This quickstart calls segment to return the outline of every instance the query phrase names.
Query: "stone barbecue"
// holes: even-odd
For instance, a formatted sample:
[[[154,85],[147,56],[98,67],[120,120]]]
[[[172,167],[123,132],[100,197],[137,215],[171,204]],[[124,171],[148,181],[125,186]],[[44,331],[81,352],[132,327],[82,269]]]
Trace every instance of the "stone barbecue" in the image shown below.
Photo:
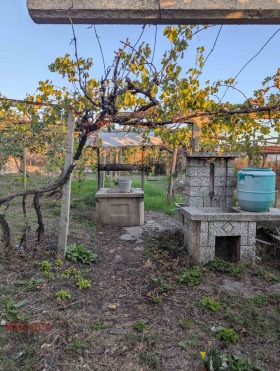
[[[185,205],[189,207],[202,207],[225,206],[233,206],[234,172],[233,159],[236,157],[232,155],[217,156],[219,155],[209,153],[199,156],[195,155],[187,157],[187,161],[185,190],[186,196]]]
[[[233,161],[236,156],[235,154],[228,154],[218,155],[214,153],[197,153],[187,157],[186,180],[185,191],[186,194],[185,205],[179,205],[183,226],[186,246],[189,254],[196,263],[204,263],[219,257],[234,261],[240,261],[253,262],[256,255],[256,221],[280,221],[280,209],[271,208],[268,212],[256,213],[258,212],[247,212],[242,210],[238,207],[233,207],[234,173],[234,168]]]

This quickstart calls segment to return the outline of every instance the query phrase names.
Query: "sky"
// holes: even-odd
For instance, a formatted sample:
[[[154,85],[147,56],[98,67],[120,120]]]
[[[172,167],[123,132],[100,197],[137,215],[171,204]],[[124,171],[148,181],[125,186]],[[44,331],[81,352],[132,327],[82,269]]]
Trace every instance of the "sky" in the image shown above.
[[[53,81],[55,85],[62,86],[66,84],[55,74],[49,72],[48,65],[54,61],[56,57],[63,55],[67,52],[73,55],[72,32],[70,25],[38,25],[33,22],[27,11],[26,0],[0,0],[0,94],[9,98],[22,99],[29,93],[34,94],[38,85],[38,81],[49,79]],[[201,81],[223,79],[235,76],[239,71],[262,47],[273,34],[279,29],[280,25],[257,25],[251,26],[241,25],[235,26],[223,25],[216,45],[203,70]],[[238,78],[238,86],[248,97],[252,96],[254,90],[261,87],[261,83],[265,77],[273,75],[280,66],[280,32],[278,32],[259,55],[245,68]],[[110,65],[114,56],[114,52],[120,45],[119,41],[124,41],[128,36],[132,42],[137,40],[142,30],[142,26],[118,25],[96,25],[105,58],[106,65]],[[103,65],[100,51],[93,29],[86,25],[79,25],[75,27],[78,40],[79,56],[94,58],[93,77],[100,78],[103,71]],[[216,26],[196,35],[191,43],[190,50],[181,63],[185,69],[193,66],[194,51],[197,46],[204,45],[206,56],[213,47],[220,26]],[[155,61],[159,61],[162,54],[170,45],[161,37],[164,26],[158,26],[155,56]],[[155,26],[146,26],[142,39],[144,41],[149,41],[153,47],[155,32]],[[228,92],[226,98],[234,102],[241,102],[244,98],[236,92]]]

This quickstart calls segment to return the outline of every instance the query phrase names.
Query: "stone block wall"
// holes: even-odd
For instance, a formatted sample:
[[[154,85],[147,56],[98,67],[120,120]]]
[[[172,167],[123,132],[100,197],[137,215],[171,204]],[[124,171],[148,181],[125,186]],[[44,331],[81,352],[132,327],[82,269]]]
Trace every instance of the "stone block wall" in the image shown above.
[[[187,243],[188,252],[195,262],[200,263],[205,263],[214,259],[215,257],[215,251],[216,237],[226,236],[240,236],[240,261],[249,262],[254,262],[256,251],[255,247],[256,231],[256,222],[248,222],[244,221],[236,222],[226,220],[221,222],[219,221],[197,221],[189,219],[184,226],[185,239]]]
[[[186,174],[185,191],[185,203],[187,207],[229,207],[233,205],[234,174],[234,167],[232,159],[215,157],[211,158],[206,158],[188,157],[187,160]],[[210,164],[214,164],[214,181],[213,194],[211,198],[211,177]]]

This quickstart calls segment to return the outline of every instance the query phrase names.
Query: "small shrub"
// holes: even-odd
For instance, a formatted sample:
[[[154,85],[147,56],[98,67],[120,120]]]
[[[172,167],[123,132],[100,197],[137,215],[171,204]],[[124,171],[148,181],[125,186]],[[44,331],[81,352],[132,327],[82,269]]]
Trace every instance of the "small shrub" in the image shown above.
[[[81,278],[76,282],[76,286],[80,287],[78,288],[81,289],[86,289],[91,287],[91,283],[90,281],[86,279]]]
[[[97,322],[93,323],[90,325],[90,327],[93,331],[94,330],[101,330],[106,329],[106,325],[104,323],[100,323]]]
[[[187,268],[183,270],[178,278],[180,283],[185,283],[192,286],[194,285],[198,285],[201,283],[203,276],[203,274],[200,267],[196,266],[192,268]]]
[[[205,264],[205,267],[210,271],[222,273],[227,273],[231,275],[237,276],[243,272],[245,268],[244,264],[240,262],[236,264],[232,263],[221,258],[215,258],[215,259]]]
[[[218,311],[222,309],[221,304],[212,298],[210,297],[202,297],[200,300],[200,304],[203,308],[208,309],[214,311]]]
[[[86,249],[84,245],[76,245],[76,243],[72,244],[67,247],[67,253],[66,255],[68,259],[74,262],[79,261],[89,264],[95,262],[97,258],[97,254],[95,254],[92,250]]]
[[[133,329],[139,333],[145,332],[143,331],[146,329],[146,325],[144,321],[140,320],[136,322],[133,325]]]
[[[71,296],[70,292],[69,292],[66,290],[60,290],[55,294],[55,298],[56,297],[58,301],[63,301],[71,298]]]
[[[217,339],[223,341],[227,343],[233,343],[237,341],[238,337],[236,333],[233,329],[229,328],[221,328],[217,330],[216,335]]]

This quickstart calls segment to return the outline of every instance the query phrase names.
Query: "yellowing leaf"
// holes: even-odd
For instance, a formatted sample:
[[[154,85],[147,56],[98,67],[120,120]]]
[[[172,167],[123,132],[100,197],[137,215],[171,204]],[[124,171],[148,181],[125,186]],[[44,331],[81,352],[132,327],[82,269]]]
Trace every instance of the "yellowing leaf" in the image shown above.
[[[206,354],[206,352],[202,352],[201,350],[200,354],[203,359],[205,358]]]

